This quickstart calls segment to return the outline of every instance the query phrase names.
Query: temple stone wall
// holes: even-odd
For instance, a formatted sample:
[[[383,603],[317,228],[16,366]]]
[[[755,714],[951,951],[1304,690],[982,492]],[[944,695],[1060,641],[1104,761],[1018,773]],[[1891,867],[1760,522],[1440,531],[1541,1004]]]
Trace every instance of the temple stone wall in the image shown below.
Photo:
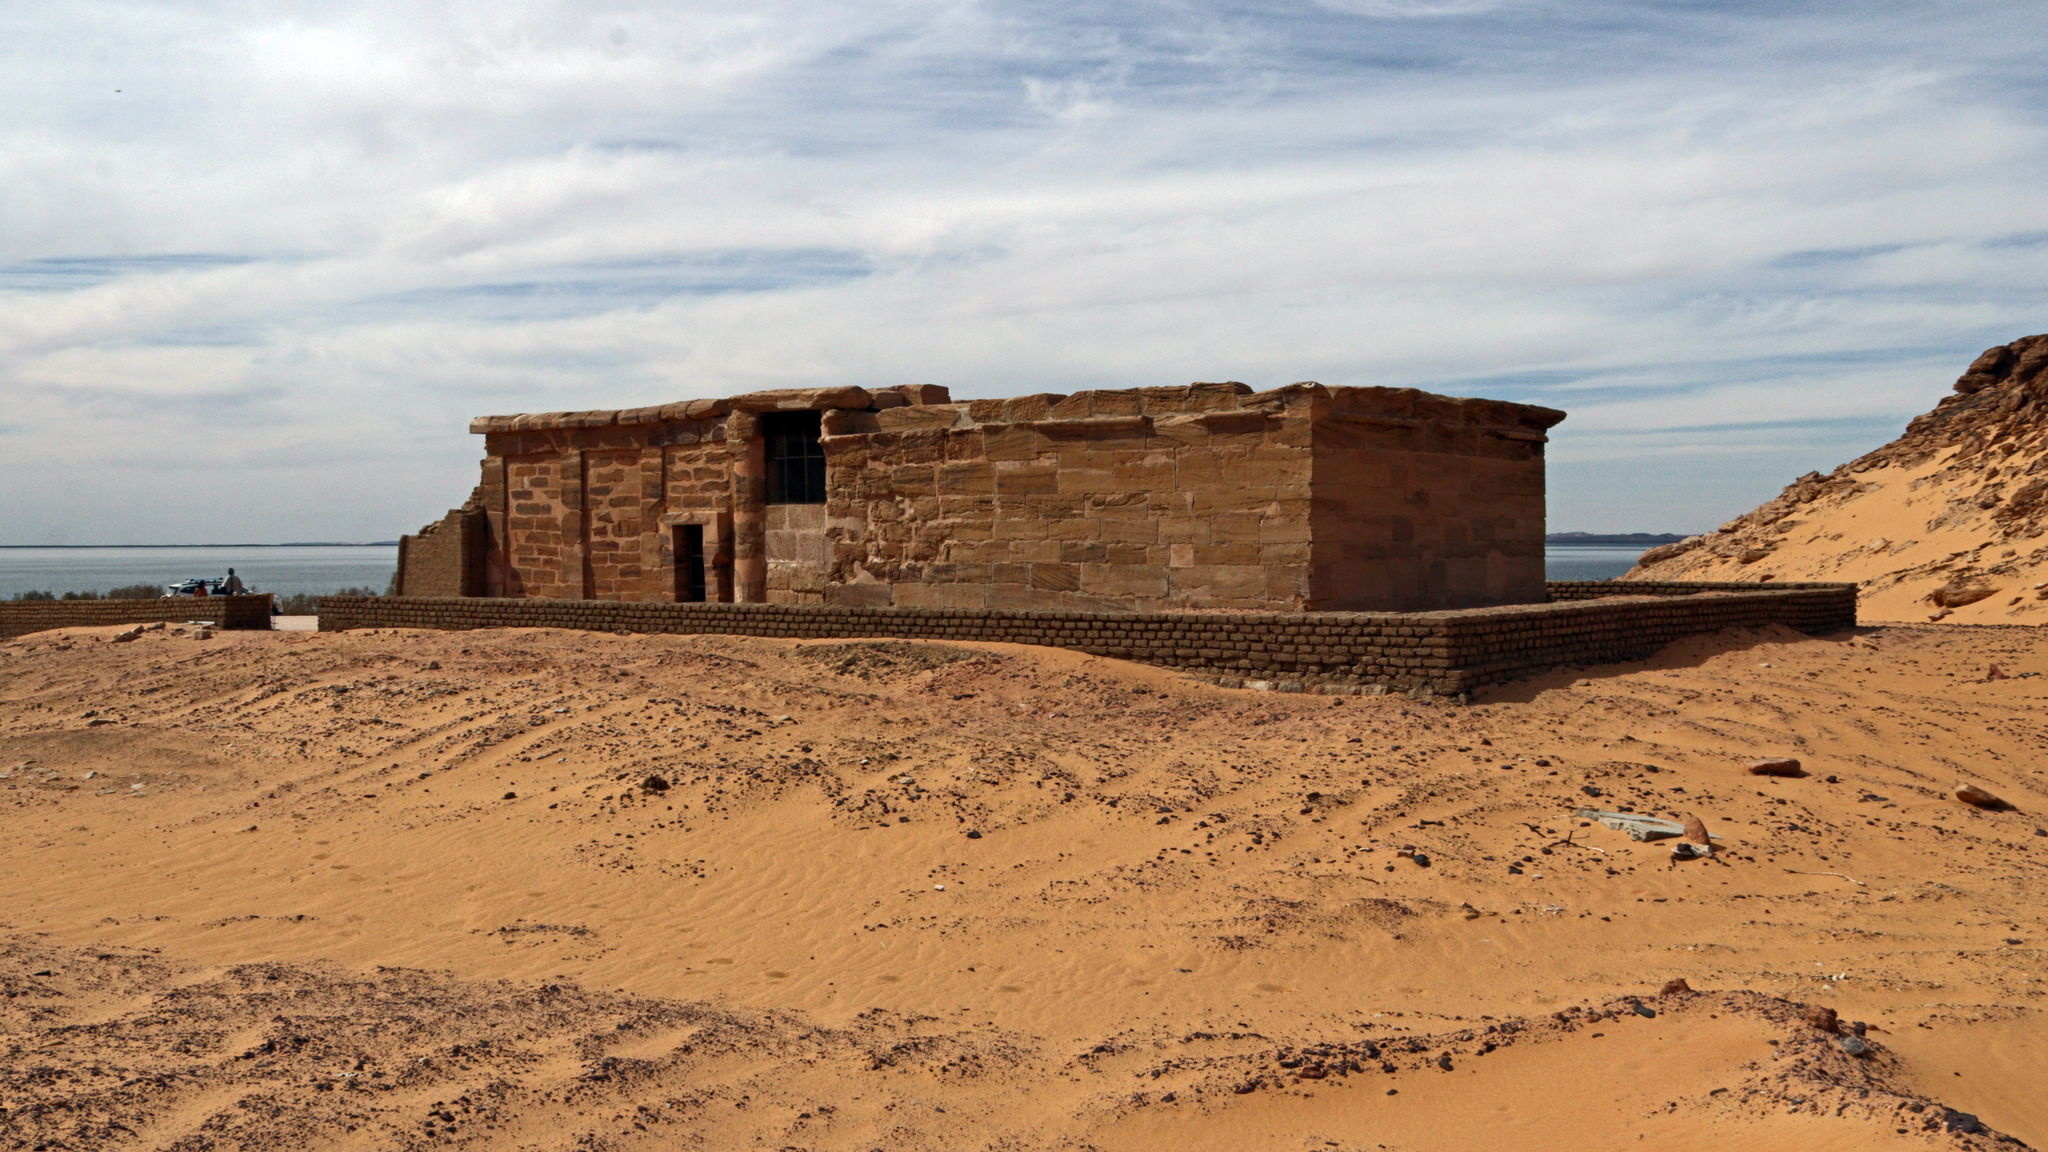
[[[1545,474],[1542,431],[1516,425],[1505,413],[1474,419],[1469,407],[1486,403],[1419,396],[1403,410],[1356,402],[1366,390],[1338,390],[1314,424],[1315,498],[1311,529],[1315,558],[1311,601],[1320,610],[1420,610],[1537,602],[1544,599]]]
[[[833,479],[828,526],[834,548],[828,603],[929,607],[1124,610],[1198,606],[1301,609],[1309,602],[1309,510],[1313,470],[1307,393],[1296,389],[1256,396],[1242,384],[1040,396],[833,415],[825,441]]]
[[[487,439],[478,495],[484,541],[477,595],[671,603],[694,585],[680,566],[686,533],[704,539],[702,586],[712,601],[886,607],[1139,611],[1194,609],[1401,611],[1543,601],[1543,432],[1564,414],[1533,406],[1436,396],[1411,390],[1294,385],[1264,392],[1229,383],[954,402],[938,387],[781,391],[641,409],[479,418],[471,427]],[[820,411],[824,503],[770,504],[762,427],[769,412]]]

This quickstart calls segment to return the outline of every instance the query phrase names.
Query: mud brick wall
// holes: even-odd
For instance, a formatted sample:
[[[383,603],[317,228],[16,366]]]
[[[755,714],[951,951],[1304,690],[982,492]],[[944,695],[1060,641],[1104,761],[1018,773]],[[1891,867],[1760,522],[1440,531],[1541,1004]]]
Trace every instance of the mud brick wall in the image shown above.
[[[1633,595],[1533,605],[1416,613],[1072,612],[1068,611],[530,600],[324,597],[319,607],[322,631],[379,627],[457,630],[504,627],[546,627],[649,633],[714,633],[800,639],[897,638],[1042,645],[1231,677],[1293,680],[1302,684],[1377,684],[1453,695],[1561,665],[1587,665],[1639,658],[1684,635],[1778,624],[1813,633],[1834,632],[1855,624],[1855,585],[1766,590],[1739,583],[1677,596]]]
[[[1633,582],[1614,582],[1605,597],[1562,598],[1548,605],[1507,606],[1466,613],[1429,614],[1442,618],[1445,644],[1458,690],[1515,679],[1557,666],[1602,664],[1640,659],[1685,636],[1736,628],[1754,629],[1776,624],[1819,636],[1852,628],[1856,622],[1856,584],[1813,584],[1764,587],[1756,584],[1672,584],[1683,592],[1636,592]]]
[[[1550,601],[1594,599],[1625,595],[1682,596],[1713,592],[1768,590],[1829,590],[1842,588],[1843,584],[1823,582],[1689,582],[1616,579],[1618,580],[1548,581],[1546,585]]]
[[[58,628],[198,620],[212,620],[222,629],[269,630],[271,626],[272,600],[270,593],[234,596],[176,597],[138,600],[0,601],[0,639]]]

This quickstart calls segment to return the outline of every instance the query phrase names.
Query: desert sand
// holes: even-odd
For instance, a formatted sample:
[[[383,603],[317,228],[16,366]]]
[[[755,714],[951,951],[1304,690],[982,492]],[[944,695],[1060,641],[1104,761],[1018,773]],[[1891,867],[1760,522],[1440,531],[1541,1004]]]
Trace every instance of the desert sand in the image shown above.
[[[116,628],[48,632],[0,644],[0,854],[2,1140],[16,1148],[1540,1149],[1993,1147],[2048,1139],[2048,1042],[2043,1036],[2048,646],[2035,629],[1918,624],[1813,639],[1792,632],[1698,637],[1643,663],[1558,672],[1456,704],[1227,690],[1166,670],[1044,649],[504,631],[114,635]],[[1702,819],[1717,851],[1697,861],[1572,815],[1581,806]],[[1965,778],[2014,805],[1985,812],[1952,797]],[[1803,778],[1752,777],[1746,761],[1796,756]],[[1807,1022],[1809,1006],[1839,1013],[1839,1033]]]
[[[2039,415],[2048,400],[2048,335],[2027,337],[1983,352],[1930,411],[1914,419],[1901,437],[1826,474],[1810,473],[1794,481],[1776,498],[1709,533],[1645,552],[1630,579],[1736,581],[1851,581],[1859,584],[1862,620],[1986,623],[2048,623],[2048,422]]]

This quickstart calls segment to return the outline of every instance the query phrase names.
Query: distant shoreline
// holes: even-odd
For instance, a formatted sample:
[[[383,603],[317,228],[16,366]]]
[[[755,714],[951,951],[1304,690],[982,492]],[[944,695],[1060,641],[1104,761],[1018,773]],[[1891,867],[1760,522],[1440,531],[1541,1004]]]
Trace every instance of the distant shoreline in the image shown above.
[[[362,542],[315,541],[271,543],[185,544],[0,544],[0,550],[113,549],[229,549],[303,547],[397,547],[399,540]],[[1680,534],[1593,534],[1575,533],[1549,534],[1544,543],[1551,545],[1654,545],[1679,542],[1690,537]]]
[[[182,549],[208,548],[232,549],[292,547],[397,547],[399,540],[351,542],[316,541],[310,542],[201,544],[0,544],[0,549]]]
[[[1691,537],[1681,534],[1657,534],[1641,533],[1619,534],[1594,534],[1578,532],[1547,534],[1545,541],[1546,545],[1627,546],[1649,547],[1664,544],[1677,543]]]

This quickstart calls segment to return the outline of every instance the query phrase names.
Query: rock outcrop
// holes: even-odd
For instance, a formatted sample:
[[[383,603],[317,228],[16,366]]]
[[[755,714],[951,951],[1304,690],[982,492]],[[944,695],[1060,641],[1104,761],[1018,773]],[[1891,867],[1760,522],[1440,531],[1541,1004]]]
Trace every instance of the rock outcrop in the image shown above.
[[[2048,424],[2048,335],[2034,335],[1984,352],[1933,410],[1914,419],[1898,439],[1824,475],[1814,471],[1796,479],[1774,499],[1710,533],[1646,551],[1624,579],[1687,580],[1855,580],[1864,588],[1863,615],[1868,619],[2038,623],[2048,619]]]

